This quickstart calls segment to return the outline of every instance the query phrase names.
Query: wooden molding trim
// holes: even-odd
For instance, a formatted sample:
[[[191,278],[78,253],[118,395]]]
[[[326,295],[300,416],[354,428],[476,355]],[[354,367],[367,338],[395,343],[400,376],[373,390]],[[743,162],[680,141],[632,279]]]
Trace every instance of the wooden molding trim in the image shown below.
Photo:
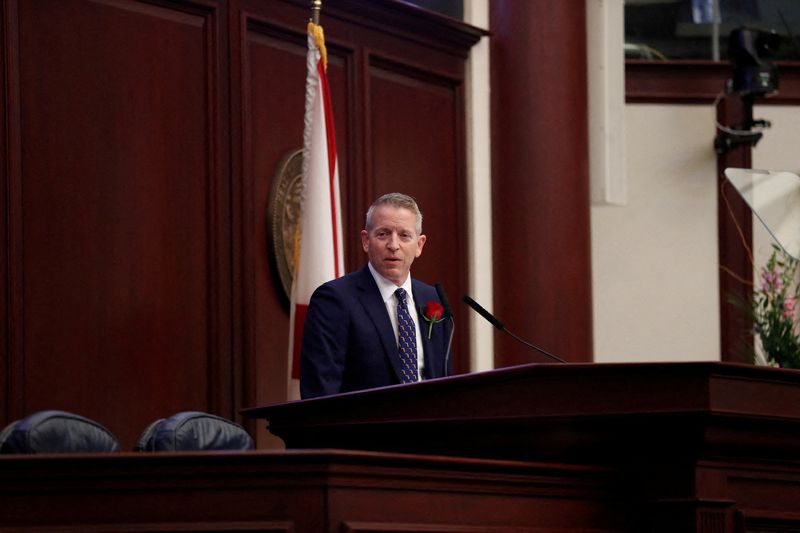
[[[625,64],[626,103],[712,103],[724,89],[726,80],[730,77],[732,67],[728,63],[708,61],[677,61],[659,62],[639,60],[627,60]],[[779,93],[760,102],[777,105],[800,105],[800,62],[776,62],[779,78]]]
[[[471,47],[489,32],[461,21],[411,4],[396,0],[371,0],[367,2],[360,0],[326,0],[322,12],[321,24],[324,26],[326,16],[345,20],[384,33],[399,35],[409,38],[427,47],[438,49],[463,58],[468,58]],[[285,0],[306,8],[310,3],[306,0]]]

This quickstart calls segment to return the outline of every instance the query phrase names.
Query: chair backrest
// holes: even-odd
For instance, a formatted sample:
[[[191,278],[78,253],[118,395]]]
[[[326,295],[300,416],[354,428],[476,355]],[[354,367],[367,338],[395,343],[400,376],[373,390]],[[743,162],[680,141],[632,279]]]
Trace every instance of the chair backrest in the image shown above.
[[[134,451],[197,451],[222,450],[241,451],[252,450],[254,446],[253,440],[243,427],[233,422],[211,414],[200,412],[188,411],[178,413],[168,418],[157,420],[148,426],[140,436],[134,447]]]
[[[120,448],[116,437],[107,429],[98,423],[84,417],[56,409],[37,412],[6,426],[0,434],[0,453],[13,453],[28,454],[51,453],[105,452],[118,452]]]

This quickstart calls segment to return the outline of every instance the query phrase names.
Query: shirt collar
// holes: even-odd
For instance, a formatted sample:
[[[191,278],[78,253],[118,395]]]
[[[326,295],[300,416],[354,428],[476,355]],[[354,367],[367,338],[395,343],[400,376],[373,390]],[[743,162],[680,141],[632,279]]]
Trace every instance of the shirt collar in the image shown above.
[[[384,302],[386,302],[393,297],[395,292],[399,287],[389,280],[384,277],[373,267],[371,263],[368,263],[368,267],[378,287]],[[401,287],[413,298],[412,290],[411,277],[409,274]]]

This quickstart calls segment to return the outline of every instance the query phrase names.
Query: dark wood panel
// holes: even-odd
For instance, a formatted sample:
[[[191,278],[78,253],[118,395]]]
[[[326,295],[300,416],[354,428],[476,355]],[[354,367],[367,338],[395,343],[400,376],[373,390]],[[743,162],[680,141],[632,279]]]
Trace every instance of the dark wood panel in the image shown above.
[[[753,319],[741,310],[740,305],[750,307],[753,295],[753,284],[742,280],[753,280],[753,217],[751,209],[724,175],[725,168],[752,168],[752,146],[740,145],[726,153],[717,155],[718,215],[718,236],[720,319],[720,347],[721,361],[752,362],[753,348]],[[740,99],[734,96],[722,99],[716,109],[718,123],[734,128],[744,120],[744,113]]]
[[[506,526],[477,526],[428,523],[420,524],[413,524],[378,522],[343,522],[343,533],[380,533],[384,532],[399,533],[543,533],[548,530],[537,527],[518,527],[510,528]]]
[[[0,399],[0,422],[7,420],[15,402],[13,392],[17,387],[12,380],[22,374],[12,369],[17,360],[13,356],[19,352],[17,339],[19,319],[19,314],[13,280],[18,278],[20,271],[16,260],[21,254],[11,248],[11,243],[20,243],[19,237],[9,239],[10,235],[17,233],[17,226],[12,222],[16,218],[12,206],[19,205],[20,176],[19,161],[19,92],[17,70],[18,35],[16,25],[10,23],[17,18],[14,4],[4,2],[0,11],[0,44],[4,53],[0,53],[0,87],[6,88],[0,100],[0,162],[0,207],[0,250],[6,251],[0,263],[0,308],[4,313],[0,325],[0,383],[3,389]]]
[[[415,197],[423,213],[423,231],[428,237],[422,256],[415,261],[412,270],[415,277],[433,283],[441,283],[453,296],[469,292],[465,281],[466,233],[463,160],[459,141],[464,135],[460,112],[462,108],[462,87],[459,81],[436,76],[429,72],[419,71],[372,56],[369,74],[369,121],[367,136],[371,140],[367,171],[369,189],[374,197],[393,191],[405,192]],[[453,346],[455,354],[465,354],[468,345],[467,322],[459,321],[458,335]],[[459,357],[455,370],[466,369],[466,361]]]
[[[664,103],[711,103],[724,91],[726,81],[732,76],[733,68],[729,63],[708,61],[670,61],[666,62],[629,60],[625,64],[626,90],[626,102],[633,103],[659,102]],[[785,105],[797,105],[800,100],[800,62],[776,62],[779,75],[779,92],[759,102],[764,104]]]
[[[255,284],[256,296],[254,311],[255,331],[255,346],[259,368],[258,374],[264,377],[271,386],[262,390],[264,399],[276,401],[286,397],[286,383],[288,354],[288,313],[283,304],[282,288],[276,283],[277,276],[268,258],[267,203],[275,172],[283,158],[293,151],[302,148],[306,69],[306,33],[286,31],[263,22],[256,17],[251,17],[248,22],[245,121],[249,139],[251,179],[254,185]],[[328,71],[333,101],[340,175],[340,181],[345,182],[348,176],[349,131],[348,72],[350,58],[347,52],[329,43],[329,64]],[[346,242],[354,239],[354,234],[346,234]],[[348,207],[343,198],[343,211]]]
[[[218,272],[229,275],[229,251],[217,247],[215,227],[227,218],[225,186],[220,187],[215,91],[216,62],[213,11],[188,3],[172,9],[134,2],[71,1],[19,3],[22,170],[24,185],[21,196],[22,279],[24,335],[24,393],[24,412],[53,408],[75,411],[106,424],[128,447],[147,422],[178,410],[211,410],[212,392],[220,369],[216,357],[230,363],[230,353],[218,353],[220,332],[213,310]]]
[[[585,33],[585,6],[580,2],[494,0],[491,4],[492,149],[494,292],[494,312],[513,332],[570,362],[592,360],[592,310],[587,113]],[[495,335],[495,365],[499,367],[548,359],[521,346],[506,335]]]
[[[726,63],[707,61],[677,61],[664,63],[660,62],[628,60],[625,65],[626,87],[626,101],[630,103],[652,102],[656,101],[693,103],[698,102],[711,102],[724,90],[725,82],[732,74],[732,67]]]
[[[615,490],[617,474],[607,469],[491,460],[487,461],[351,452],[298,452],[285,453],[189,454],[124,454],[64,457],[0,457],[0,528],[51,531],[291,531],[295,533],[340,533],[351,528],[361,531],[413,531],[518,533],[532,531],[620,531],[626,513]]]
[[[251,18],[248,25],[244,50],[244,132],[246,141],[245,178],[252,188],[253,235],[254,297],[252,309],[254,347],[256,371],[261,383],[270,383],[267,388],[258,387],[258,401],[270,402],[287,397],[289,316],[283,304],[284,296],[276,281],[278,273],[273,271],[268,257],[267,208],[273,176],[282,158],[292,151],[302,148],[306,43],[304,34],[275,35],[269,27],[255,24]],[[272,94],[281,94],[275,99]]]

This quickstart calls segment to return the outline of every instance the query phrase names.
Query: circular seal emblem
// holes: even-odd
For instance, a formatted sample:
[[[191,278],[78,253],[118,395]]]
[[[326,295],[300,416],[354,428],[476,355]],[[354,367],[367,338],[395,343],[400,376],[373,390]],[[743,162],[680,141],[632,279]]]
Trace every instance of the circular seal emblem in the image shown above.
[[[279,163],[274,174],[270,188],[267,210],[267,223],[268,255],[274,280],[283,304],[288,309],[295,267],[296,248],[299,243],[299,223],[303,190],[302,171],[302,149],[297,149],[286,154]]]

